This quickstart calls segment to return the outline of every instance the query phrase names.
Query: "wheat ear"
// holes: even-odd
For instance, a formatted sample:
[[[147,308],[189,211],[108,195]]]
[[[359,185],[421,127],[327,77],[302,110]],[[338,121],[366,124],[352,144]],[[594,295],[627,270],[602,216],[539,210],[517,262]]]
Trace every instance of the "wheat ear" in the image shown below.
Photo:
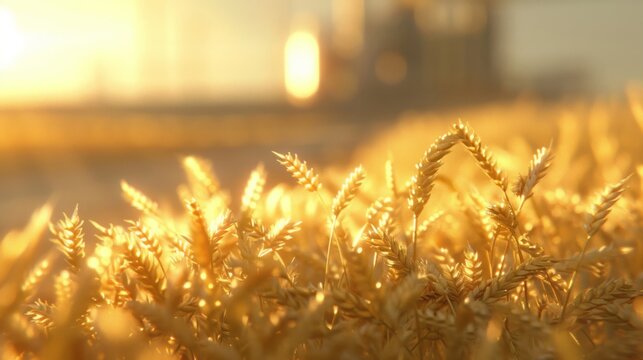
[[[127,183],[126,181],[122,180],[121,185],[122,194],[124,198],[130,205],[146,214],[151,215],[158,215],[158,205],[143,193],[139,190]]]
[[[393,197],[397,197],[398,193],[397,182],[395,174],[395,168],[392,156],[390,154],[385,164],[385,175],[387,187]]]
[[[613,206],[621,196],[625,189],[625,185],[631,176],[628,176],[617,183],[606,186],[593,203],[586,217],[585,229],[589,238],[595,234],[605,222]]]
[[[38,298],[35,302],[27,306],[28,309],[25,314],[31,321],[33,323],[43,328],[47,331],[51,330],[55,325],[53,320],[54,310],[54,306]]]
[[[490,178],[505,192],[506,192],[508,185],[508,181],[504,172],[498,167],[491,151],[487,147],[482,144],[480,139],[474,131],[460,120],[455,125],[454,123],[453,128],[461,142],[471,154],[479,165],[487,175]]]
[[[411,185],[409,191],[408,204],[411,211],[417,216],[419,216],[430,197],[437,175],[437,173],[442,164],[442,158],[448,154],[457,140],[456,136],[449,133],[438,138],[423,155],[422,159],[416,166],[416,173],[411,179]]]
[[[484,282],[473,290],[470,296],[475,299],[479,299],[487,303],[492,303],[507,295],[509,291],[513,290],[530,277],[544,273],[551,267],[554,262],[550,257],[542,257],[540,258],[531,258],[522,263],[512,270],[503,275]]]
[[[537,150],[530,163],[527,175],[523,176],[521,175],[514,184],[513,191],[520,199],[520,204],[517,211],[519,213],[525,201],[533,195],[533,189],[538,182],[545,176],[553,160],[554,156],[551,150],[551,145],[548,147],[543,147]]]
[[[210,240],[210,235],[207,222],[200,206],[196,199],[192,199],[186,203],[186,205],[191,217],[191,238],[192,250],[194,255],[194,259],[196,263],[208,271],[212,271],[212,257],[213,251]]]
[[[404,277],[412,272],[413,267],[408,258],[405,246],[393,238],[389,232],[376,227],[372,227],[369,230],[369,245],[382,256],[386,261],[387,266],[389,270],[389,276],[394,279],[398,279]]]
[[[357,194],[366,176],[365,172],[362,166],[358,166],[345,180],[341,188],[338,192],[333,201],[332,206],[332,211],[334,216],[338,217],[342,210],[346,208],[350,202]]]
[[[163,248],[156,235],[151,228],[147,227],[139,221],[129,221],[128,223],[131,225],[129,229],[132,234],[141,241],[145,248],[149,250],[157,259],[163,274],[166,274],[165,270],[162,264],[163,252]]]
[[[51,269],[50,258],[46,258],[39,262],[31,271],[23,283],[21,288],[26,298],[28,298],[33,295],[32,293],[49,273],[50,273]]]
[[[317,192],[321,185],[318,176],[312,168],[309,169],[305,161],[301,161],[296,154],[292,155],[289,151],[286,155],[272,151],[277,157],[279,163],[283,165],[290,174],[297,180],[299,184],[304,186],[309,192]]]
[[[220,189],[220,185],[209,163],[202,159],[192,156],[188,156],[183,159],[182,164],[185,172],[188,176],[189,180],[195,185],[197,185],[210,197],[215,196]]]
[[[78,215],[78,206],[77,204],[71,216],[63,214],[64,218],[57,223],[56,225],[50,224],[50,231],[56,237],[52,240],[57,243],[60,249],[63,253],[66,261],[72,272],[77,273],[85,258],[85,246],[83,230],[82,228],[83,224]]]
[[[464,289],[465,291],[469,291],[479,284],[482,279],[482,263],[479,259],[478,253],[469,245],[464,252],[464,264],[462,267],[462,272],[465,280]]]
[[[263,247],[258,256],[262,257],[269,253],[279,251],[283,249],[288,241],[289,241],[293,238],[293,234],[301,230],[301,222],[293,222],[289,219],[281,219],[272,226],[263,239]]]
[[[625,189],[625,185],[630,176],[628,176],[617,183],[606,186],[600,194],[596,198],[586,216],[586,222],[584,226],[587,236],[579,257],[571,277],[565,297],[560,316],[561,320],[564,318],[567,306],[572,292],[576,277],[591,239],[605,222],[613,206],[621,196]]]
[[[132,270],[139,276],[142,287],[150,293],[156,302],[163,302],[164,298],[162,293],[163,285],[163,279],[161,271],[159,271],[159,264],[149,250],[142,248],[129,238],[124,253],[126,259],[129,263]]]
[[[209,242],[213,252],[216,252],[220,260],[222,260],[221,242],[226,234],[228,233],[229,229],[233,226],[235,222],[231,212],[227,209],[223,214],[219,215],[217,220],[216,225],[211,234]]]
[[[259,164],[251,173],[244,191],[241,202],[241,213],[246,217],[250,217],[254,211],[263,191],[266,180],[266,175],[263,164]]]
[[[578,295],[570,305],[569,309],[570,313],[579,313],[577,314],[589,313],[598,308],[605,307],[606,305],[615,303],[619,301],[624,302],[630,301],[636,297],[642,295],[640,290],[636,290],[631,283],[621,279],[609,280],[604,282],[596,287],[585,290],[582,294]]]
[[[454,134],[449,133],[442,136],[437,139],[424,154],[420,162],[416,166],[417,173],[411,178],[409,192],[408,205],[413,214],[412,234],[413,256],[413,262],[417,261],[417,237],[418,219],[430,197],[437,175],[437,173],[442,164],[442,158],[448,154],[457,140]]]
[[[326,286],[328,281],[328,272],[330,264],[330,257],[333,239],[338,219],[340,214],[356,196],[366,176],[365,172],[362,166],[360,165],[347,177],[333,200],[331,209],[332,213],[332,219],[328,242],[324,278],[324,286]],[[338,243],[338,248],[343,266],[345,269],[345,262],[341,247]]]

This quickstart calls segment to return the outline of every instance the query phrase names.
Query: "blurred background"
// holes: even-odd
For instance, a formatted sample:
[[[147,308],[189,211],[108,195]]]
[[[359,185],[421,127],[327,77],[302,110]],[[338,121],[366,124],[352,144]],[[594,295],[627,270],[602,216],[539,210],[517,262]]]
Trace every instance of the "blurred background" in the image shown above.
[[[449,112],[453,114],[489,104],[512,104],[527,97],[555,103],[571,99],[624,98],[626,85],[643,81],[643,2],[638,0],[571,0],[549,1],[509,0],[280,0],[256,1],[192,0],[117,0],[103,1],[59,0],[0,0],[0,231],[21,224],[35,206],[52,199],[60,210],[71,211],[75,202],[81,202],[80,217],[112,222],[132,213],[120,199],[119,179],[125,179],[160,201],[179,207],[174,190],[182,179],[179,158],[193,153],[212,160],[222,183],[238,198],[247,175],[259,161],[267,164],[271,182],[285,178],[284,171],[278,171],[270,150],[297,152],[318,166],[349,161],[351,151],[408,114]]]

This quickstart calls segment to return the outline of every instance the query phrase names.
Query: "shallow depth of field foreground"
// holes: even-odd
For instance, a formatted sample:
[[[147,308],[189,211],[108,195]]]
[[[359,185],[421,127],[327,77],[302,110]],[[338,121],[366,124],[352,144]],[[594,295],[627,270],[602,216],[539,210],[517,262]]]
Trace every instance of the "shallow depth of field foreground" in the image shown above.
[[[643,197],[643,106],[634,98],[630,104],[566,104],[560,107],[528,104],[463,111],[451,117],[408,116],[347,157],[350,166],[321,167],[285,149],[275,148],[274,159],[280,167],[268,166],[291,176],[289,182],[268,187],[266,164],[252,168],[243,194],[230,193],[219,185],[215,172],[227,171],[199,156],[185,156],[172,172],[182,166],[186,175],[177,192],[185,208],[166,208],[125,177],[121,183],[123,198],[135,208],[114,225],[83,217],[83,198],[77,199],[78,208],[60,209],[49,203],[36,211],[24,229],[7,234],[0,244],[0,347],[2,358],[209,359],[501,359],[635,359],[643,354]],[[167,188],[168,198],[175,196],[176,188]]]

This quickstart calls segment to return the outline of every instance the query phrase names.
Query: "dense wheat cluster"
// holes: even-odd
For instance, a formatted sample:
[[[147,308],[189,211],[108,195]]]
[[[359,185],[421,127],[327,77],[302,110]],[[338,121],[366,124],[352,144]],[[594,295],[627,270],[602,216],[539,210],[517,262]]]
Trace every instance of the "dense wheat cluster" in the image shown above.
[[[119,224],[101,224],[82,218],[82,203],[70,213],[52,216],[49,205],[37,211],[24,231],[7,234],[0,246],[0,306],[2,358],[38,358],[229,359],[372,358],[393,359],[604,358],[634,359],[643,353],[642,244],[643,216],[641,155],[617,147],[625,137],[641,139],[641,127],[623,135],[598,126],[600,137],[566,136],[564,131],[531,149],[532,158],[523,162],[500,160],[470,124],[457,120],[451,127],[442,122],[424,123],[440,136],[412,140],[427,150],[415,160],[415,168],[399,169],[408,152],[365,156],[363,164],[344,171],[314,169],[295,154],[275,152],[276,159],[293,178],[292,184],[267,187],[267,171],[261,164],[252,172],[236,209],[206,160],[193,156],[182,159],[187,181],[178,191],[186,207],[177,215],[176,209],[162,208],[133,184],[121,182],[123,196],[140,214]],[[52,242],[37,242],[48,225]],[[505,138],[520,139],[508,129],[497,129]],[[552,174],[559,160],[565,165]],[[568,164],[584,163],[582,170]]]

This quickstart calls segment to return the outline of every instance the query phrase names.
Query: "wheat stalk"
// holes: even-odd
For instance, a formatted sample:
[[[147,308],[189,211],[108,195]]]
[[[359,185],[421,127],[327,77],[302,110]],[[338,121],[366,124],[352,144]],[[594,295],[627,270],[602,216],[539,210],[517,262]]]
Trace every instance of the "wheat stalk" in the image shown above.
[[[300,226],[301,222],[293,222],[288,219],[282,219],[273,225],[263,239],[263,247],[258,256],[261,257],[272,252],[277,252],[284,248],[287,242],[293,238],[293,234],[301,230]]]
[[[624,255],[630,253],[632,249],[628,247],[619,248],[615,248],[611,245],[607,246],[602,246],[598,248],[584,252],[580,252],[569,258],[561,260],[553,266],[555,271],[562,272],[572,272],[579,263],[581,267],[587,267],[599,262],[612,260],[620,255]]]
[[[409,207],[415,216],[419,216],[430,197],[438,171],[442,164],[442,159],[449,153],[457,138],[452,134],[447,134],[438,138],[429,148],[424,154],[421,160],[416,166],[416,174],[411,179],[411,185],[409,191],[408,203]]]
[[[40,326],[46,330],[51,330],[54,326],[54,322],[53,318],[54,312],[54,307],[50,304],[45,301],[38,299],[34,303],[29,305],[26,313],[25,314],[31,321],[33,323]]]
[[[367,225],[377,226],[382,219],[390,217],[394,210],[394,203],[392,199],[388,197],[383,197],[376,200],[367,208],[365,216]]]
[[[404,277],[411,273],[412,269],[412,264],[408,258],[406,248],[392,237],[387,231],[376,227],[372,227],[369,230],[369,245],[385,259],[389,270],[389,276],[393,279],[399,279]]]
[[[332,204],[332,210],[333,216],[338,217],[341,212],[347,207],[350,202],[354,199],[358,192],[360,187],[365,179],[366,175],[362,166],[358,166],[345,180],[335,197]]]
[[[600,194],[596,198],[586,216],[584,227],[587,233],[588,238],[590,238],[596,234],[600,228],[606,221],[609,214],[614,204],[618,201],[625,189],[625,185],[630,177],[630,175],[617,183],[606,186]]]
[[[454,124],[453,128],[458,138],[471,154],[479,165],[491,180],[492,179],[505,193],[508,186],[507,176],[498,166],[490,150],[482,144],[480,139],[474,131],[470,127],[459,120],[458,123]]]
[[[640,290],[637,291],[631,284],[622,279],[610,280],[604,282],[596,287],[589,289],[578,295],[570,305],[569,312],[583,318],[583,314],[589,314],[596,309],[620,302],[631,302],[635,297],[643,295]]]
[[[23,283],[21,288],[22,292],[28,296],[33,292],[48,274],[50,273],[51,269],[50,259],[46,258],[38,263],[31,271],[26,278]]]
[[[212,270],[212,258],[213,250],[210,237],[209,227],[199,204],[195,199],[185,202],[191,218],[191,237],[192,251],[194,255],[194,259],[197,264],[210,271]]]
[[[397,182],[395,173],[395,169],[393,160],[390,154],[385,164],[385,176],[387,187],[393,197],[397,197],[398,193]]]
[[[244,191],[241,204],[241,211],[246,217],[250,217],[254,211],[261,196],[266,180],[266,176],[264,168],[262,164],[259,164],[252,172],[245,188]]]
[[[227,210],[217,218],[216,225],[211,234],[209,241],[210,246],[217,257],[216,258],[219,262],[222,261],[225,256],[226,255],[222,254],[223,250],[221,246],[224,238],[228,233],[232,227],[235,223],[234,219],[232,215],[231,211]]]
[[[55,237],[52,241],[56,242],[62,252],[69,267],[72,272],[78,272],[85,258],[85,246],[83,230],[83,222],[78,215],[78,206],[76,206],[71,216],[67,216],[67,214],[63,214],[64,218],[59,221],[56,225],[50,224],[50,231]]]
[[[586,217],[586,222],[584,226],[587,236],[576,265],[573,271],[561,310],[560,319],[564,318],[566,309],[572,292],[577,274],[589,245],[591,239],[606,221],[613,205],[618,201],[625,189],[625,184],[629,176],[616,183],[611,185],[607,185],[592,204],[591,208]]]
[[[417,239],[418,219],[430,197],[438,171],[442,164],[442,158],[448,154],[456,141],[456,137],[452,134],[446,134],[437,139],[424,154],[420,162],[416,166],[417,173],[411,179],[407,202],[409,207],[413,214],[412,234],[413,256],[413,262],[417,262]]]
[[[548,147],[543,147],[537,150],[537,151],[530,163],[527,175],[523,176],[521,175],[514,184],[513,191],[520,199],[520,204],[519,209],[521,209],[524,202],[532,196],[533,196],[533,190],[536,185],[546,174],[553,160],[554,156],[551,150],[551,145]]]
[[[465,259],[462,273],[465,281],[464,290],[469,291],[479,284],[482,279],[482,262],[479,260],[478,253],[473,250],[469,245],[464,253]]]
[[[73,287],[77,284],[71,280],[71,275],[68,270],[63,270],[55,277],[54,281],[55,303],[58,304],[67,304],[72,297],[74,291]]]
[[[161,262],[163,257],[163,248],[155,233],[154,233],[152,229],[146,226],[139,221],[127,221],[130,225],[129,229],[132,234],[141,241],[141,244],[146,248],[156,257],[159,262]]]
[[[445,212],[441,210],[438,210],[418,225],[416,235],[417,239],[422,239],[432,226],[442,218],[445,214]],[[408,231],[409,236],[412,236],[413,229],[411,224]]]
[[[359,297],[341,289],[332,289],[331,292],[335,301],[335,302],[345,316],[359,318],[369,320],[373,318],[373,312],[367,302]]]
[[[163,291],[163,278],[158,263],[154,258],[152,254],[147,250],[138,246],[135,242],[130,240],[126,246],[124,254],[126,259],[130,264],[131,269],[139,276],[141,286],[152,295],[155,301],[160,302],[164,302]]]
[[[346,248],[344,252],[351,286],[355,292],[364,296],[370,296],[374,295],[375,287],[375,283],[373,274],[369,260],[362,247],[359,246],[354,249],[350,249]]]
[[[544,273],[553,265],[554,261],[550,257],[530,258],[512,270],[503,275],[484,282],[473,290],[469,296],[472,298],[491,303],[498,301],[529,278]]]
[[[382,179],[374,178],[367,188],[361,165],[344,180],[335,169],[319,175],[340,186],[331,206],[319,211],[318,200],[305,194],[313,190],[324,204],[317,174],[293,154],[276,156],[303,187],[268,186],[264,167],[254,168],[242,194],[234,200],[221,188],[207,160],[189,156],[181,160],[187,180],[179,186],[179,198],[188,200],[184,212],[163,211],[139,190],[123,182],[123,196],[143,214],[138,220],[86,228],[77,211],[52,225],[55,252],[38,243],[49,217],[47,209],[38,212],[24,229],[9,232],[0,242],[0,358],[71,358],[79,356],[116,359],[153,357],[238,359],[367,358],[575,358],[573,354],[596,358],[638,358],[643,327],[639,314],[641,303],[640,272],[641,192],[636,189],[624,197],[624,181],[606,187],[585,210],[580,195],[600,177],[589,173],[595,169],[605,176],[640,163],[638,153],[615,154],[614,140],[622,140],[618,148],[628,149],[630,141],[619,136],[630,133],[627,122],[622,122],[618,138],[607,135],[601,123],[590,125],[590,135],[569,139],[572,132],[561,124],[561,139],[557,155],[568,172],[553,172],[551,147],[539,149],[513,187],[517,202],[504,188],[506,176],[472,130],[461,122],[427,148],[406,185],[397,184],[391,157],[375,158],[385,163]],[[448,176],[439,172],[448,152],[460,141],[473,153],[473,160],[454,164],[460,170]],[[410,160],[404,150],[425,137],[415,129],[399,146],[390,139],[400,165]],[[480,166],[494,181],[477,182],[462,176],[468,168]],[[521,146],[512,146],[515,156],[507,157],[507,169],[520,169]],[[342,267],[329,267],[330,249],[336,243]],[[553,190],[542,191],[539,182],[550,172]],[[532,144],[538,139],[506,138],[510,144]],[[428,201],[437,197],[433,212],[422,218]],[[581,285],[574,283],[582,267],[589,270]],[[494,253],[497,242],[505,249],[503,257]],[[427,254],[423,257],[416,251],[419,241]],[[359,161],[376,168],[368,156]],[[591,238],[602,243],[590,250]],[[548,122],[541,122],[538,131],[546,130]],[[356,208],[368,203],[365,213]]]
[[[209,198],[213,197],[220,191],[220,184],[208,162],[203,159],[193,156],[187,156],[183,158],[182,164],[186,173],[190,181],[193,185],[193,187],[197,187]]]
[[[497,204],[492,204],[487,207],[486,211],[488,216],[492,219],[499,225],[510,232],[515,233],[517,225],[517,221],[515,215],[510,206],[506,203],[501,203]]]
[[[277,157],[279,163],[283,165],[290,174],[297,180],[299,184],[304,186],[309,192],[317,192],[321,185],[319,182],[318,176],[311,167],[309,170],[306,162],[299,159],[297,155],[292,155],[289,151],[286,155],[272,151]]]
[[[332,205],[332,218],[331,229],[329,235],[326,257],[325,273],[324,278],[324,284],[327,284],[327,280],[330,261],[330,257],[333,239],[339,216],[343,209],[345,209],[353,198],[357,195],[359,188],[364,180],[366,175],[362,167],[358,166],[346,179],[334,199]],[[338,243],[338,249],[340,253],[342,263],[345,269],[345,263],[341,249]]]
[[[124,198],[130,205],[146,214],[151,215],[158,215],[158,204],[153,201],[143,193],[139,190],[132,186],[128,183],[122,179],[121,186],[122,194]]]

